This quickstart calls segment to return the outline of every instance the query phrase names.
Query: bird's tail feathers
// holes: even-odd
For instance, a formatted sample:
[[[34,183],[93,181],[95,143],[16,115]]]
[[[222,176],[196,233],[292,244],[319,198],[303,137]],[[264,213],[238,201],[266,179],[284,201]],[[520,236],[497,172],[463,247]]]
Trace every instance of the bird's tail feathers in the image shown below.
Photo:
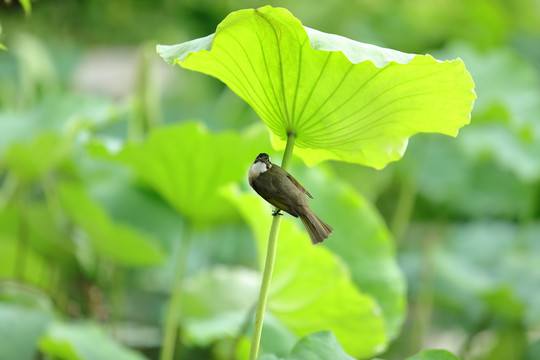
[[[320,219],[311,209],[307,209],[309,210],[304,215],[300,215],[300,219],[301,219],[311,239],[312,244],[314,245],[321,242],[329,236],[333,232],[333,228]]]

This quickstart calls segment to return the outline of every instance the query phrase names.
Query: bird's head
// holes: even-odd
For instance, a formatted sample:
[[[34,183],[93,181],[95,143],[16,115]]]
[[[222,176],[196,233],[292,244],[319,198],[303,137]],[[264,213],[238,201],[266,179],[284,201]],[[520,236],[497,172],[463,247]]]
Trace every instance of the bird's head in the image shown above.
[[[260,153],[256,158],[254,162],[254,164],[258,163],[262,163],[265,164],[267,169],[271,167],[271,164],[269,155],[265,153]]]

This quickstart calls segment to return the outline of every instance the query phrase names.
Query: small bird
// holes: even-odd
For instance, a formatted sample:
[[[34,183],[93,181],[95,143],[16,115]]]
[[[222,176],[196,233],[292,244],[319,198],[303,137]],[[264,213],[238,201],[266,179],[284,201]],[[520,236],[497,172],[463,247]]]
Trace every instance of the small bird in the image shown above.
[[[307,201],[306,195],[313,198],[309,192],[290,174],[279,166],[270,162],[269,156],[265,153],[261,153],[256,158],[249,171],[249,182],[252,188],[264,199],[271,204],[278,208],[272,215],[280,215],[280,209],[295,217],[300,217],[311,239],[313,245],[321,242],[328,237],[334,229],[320,219],[310,208]]]

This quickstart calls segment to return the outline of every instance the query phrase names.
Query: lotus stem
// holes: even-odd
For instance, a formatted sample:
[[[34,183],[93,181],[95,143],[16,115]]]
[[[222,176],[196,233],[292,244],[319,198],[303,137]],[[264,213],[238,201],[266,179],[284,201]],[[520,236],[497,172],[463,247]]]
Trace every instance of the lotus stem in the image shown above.
[[[176,263],[176,267],[174,277],[174,286],[169,300],[162,350],[161,348],[160,360],[170,360],[174,359],[175,349],[178,337],[178,330],[181,313],[180,312],[182,300],[182,285],[184,277],[192,235],[190,229],[189,230],[190,225],[186,224],[187,229],[184,232],[184,236],[181,240],[179,251]]]
[[[254,330],[251,345],[249,360],[256,360],[258,356],[263,324],[264,315],[266,307],[270,286],[275,260],[278,235],[282,216],[274,216],[273,219],[270,231],[268,244],[260,292],[256,310]],[[282,169],[287,169],[289,165],[293,150],[296,136],[294,132],[288,132],[287,142],[281,165]],[[279,210],[277,207],[275,210]]]

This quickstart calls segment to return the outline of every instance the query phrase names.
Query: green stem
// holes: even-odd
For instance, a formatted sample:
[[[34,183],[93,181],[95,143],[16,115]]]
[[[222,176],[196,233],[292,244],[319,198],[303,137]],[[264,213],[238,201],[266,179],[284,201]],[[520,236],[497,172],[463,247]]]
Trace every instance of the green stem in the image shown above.
[[[256,360],[258,355],[264,316],[274,265],[277,246],[277,240],[282,216],[274,216],[270,231],[267,251],[264,268],[260,292],[255,317],[255,323],[250,352],[249,360]],[[281,166],[283,169],[287,169],[292,155],[296,135],[292,132],[288,133],[287,143]],[[277,207],[275,211],[279,210]]]
[[[390,226],[391,231],[395,239],[398,244],[402,239],[410,223],[415,204],[417,187],[417,183],[414,175],[408,175],[402,181],[395,211]]]
[[[158,87],[156,86],[155,75],[152,70],[152,64],[155,59],[155,44],[147,43],[142,45],[139,51],[138,68],[132,103],[131,114],[128,124],[128,140],[139,141],[145,138],[152,128],[156,126],[160,121],[161,116],[160,111],[160,92]]]
[[[286,170],[288,169],[293,150],[296,137],[296,134],[293,132],[289,132],[288,135],[286,146],[282,161],[281,167]]]
[[[422,350],[422,345],[430,325],[433,314],[434,275],[434,270],[435,266],[434,261],[435,250],[442,239],[442,228],[436,227],[427,233],[421,244],[421,256],[419,285],[419,291],[412,315],[412,327],[409,333],[409,353],[416,353]]]
[[[176,264],[176,268],[174,276],[174,286],[168,306],[165,331],[163,339],[163,344],[160,356],[160,360],[172,360],[174,357],[176,341],[178,337],[178,326],[181,314],[182,286],[183,281],[186,268],[191,239],[191,235],[189,228],[189,225],[185,225],[189,229],[184,231],[185,235],[180,244],[179,252]]]

